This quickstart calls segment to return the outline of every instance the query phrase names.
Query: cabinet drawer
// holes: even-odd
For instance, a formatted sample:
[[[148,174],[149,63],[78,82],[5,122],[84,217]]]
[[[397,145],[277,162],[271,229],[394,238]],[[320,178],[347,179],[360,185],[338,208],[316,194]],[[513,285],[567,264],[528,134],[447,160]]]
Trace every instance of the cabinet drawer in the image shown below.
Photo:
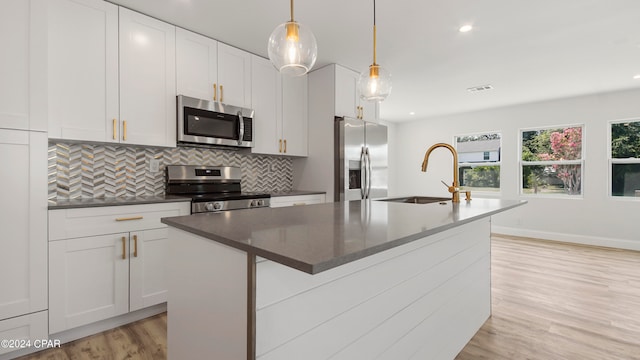
[[[49,241],[97,235],[134,231],[164,227],[160,220],[163,217],[186,215],[190,214],[190,203],[166,203],[88,208],[58,209],[49,211]]]
[[[273,197],[271,199],[271,208],[289,206],[306,205],[324,203],[325,201],[325,194],[314,194],[310,195],[287,196]]]
[[[30,340],[32,345],[35,340],[42,340],[48,338],[48,323],[47,310],[39,312],[12,318],[0,321],[0,339],[5,340]],[[16,347],[0,347],[0,355],[20,349]]]

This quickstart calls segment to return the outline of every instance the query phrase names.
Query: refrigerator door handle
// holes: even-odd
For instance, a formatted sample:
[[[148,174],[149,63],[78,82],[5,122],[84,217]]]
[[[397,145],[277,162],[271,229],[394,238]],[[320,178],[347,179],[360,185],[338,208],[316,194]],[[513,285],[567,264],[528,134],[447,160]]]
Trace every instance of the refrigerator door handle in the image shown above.
[[[366,161],[367,169],[367,183],[366,198],[370,198],[370,193],[372,184],[371,183],[371,173],[372,175],[371,161],[368,146],[365,150]]]
[[[367,174],[366,160],[365,153],[365,149],[363,146],[361,149],[360,161],[361,177],[360,191],[361,193],[361,199],[366,199]]]

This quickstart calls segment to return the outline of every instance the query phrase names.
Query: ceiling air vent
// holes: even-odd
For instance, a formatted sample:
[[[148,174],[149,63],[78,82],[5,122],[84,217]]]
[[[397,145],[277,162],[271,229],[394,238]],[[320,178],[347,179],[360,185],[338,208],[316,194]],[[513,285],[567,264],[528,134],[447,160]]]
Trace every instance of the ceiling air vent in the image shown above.
[[[488,84],[486,85],[484,85],[467,88],[467,91],[472,93],[485,91],[494,89],[493,88],[493,86]]]

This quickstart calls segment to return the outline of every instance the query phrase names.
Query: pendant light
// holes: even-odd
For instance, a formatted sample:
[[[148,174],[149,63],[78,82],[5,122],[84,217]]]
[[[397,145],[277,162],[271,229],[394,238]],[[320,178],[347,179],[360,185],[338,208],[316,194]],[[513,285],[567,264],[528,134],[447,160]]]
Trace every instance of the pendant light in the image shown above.
[[[373,63],[364,71],[359,75],[358,87],[360,94],[360,96],[363,100],[379,102],[383,101],[390,93],[392,86],[390,73],[385,69],[376,63],[376,29],[375,0],[373,0],[374,5],[373,18]]]
[[[268,42],[268,56],[273,65],[283,74],[293,76],[300,76],[306,74],[314,66],[317,56],[317,43],[314,35],[309,29],[294,21],[294,13],[293,0],[290,1],[291,16],[290,21],[284,23],[278,26],[272,33]]]

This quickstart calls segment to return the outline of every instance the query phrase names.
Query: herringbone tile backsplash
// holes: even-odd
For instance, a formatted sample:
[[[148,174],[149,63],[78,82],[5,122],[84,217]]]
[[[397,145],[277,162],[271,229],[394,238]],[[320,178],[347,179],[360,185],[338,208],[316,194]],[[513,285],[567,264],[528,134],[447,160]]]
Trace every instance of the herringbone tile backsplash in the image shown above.
[[[156,148],[84,144],[50,143],[48,150],[48,196],[50,200],[61,199],[142,196],[164,195],[164,170],[166,165],[214,165],[240,166],[242,173],[242,191],[278,192],[291,190],[293,182],[292,159],[284,157],[253,155],[237,151],[197,148]],[[159,172],[150,172],[150,159],[159,159]]]

